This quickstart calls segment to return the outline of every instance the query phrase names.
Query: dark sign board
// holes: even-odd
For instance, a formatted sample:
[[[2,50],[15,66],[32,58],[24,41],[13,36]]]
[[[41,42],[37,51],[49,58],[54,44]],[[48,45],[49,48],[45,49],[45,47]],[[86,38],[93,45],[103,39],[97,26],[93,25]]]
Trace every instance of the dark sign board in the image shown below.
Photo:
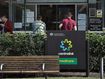
[[[94,18],[89,18],[89,30],[94,31],[102,31],[102,18],[98,18],[96,17]]]
[[[59,57],[59,62],[61,70],[63,69],[68,70],[76,70],[74,69],[81,70],[86,70],[86,49],[85,45],[86,47],[85,42],[86,44],[85,37],[85,32],[81,31],[80,32],[78,31],[76,32],[72,31],[74,32],[66,31],[48,31],[47,34],[48,38],[46,44],[47,42],[46,47],[46,54],[49,55],[59,55],[60,59]]]

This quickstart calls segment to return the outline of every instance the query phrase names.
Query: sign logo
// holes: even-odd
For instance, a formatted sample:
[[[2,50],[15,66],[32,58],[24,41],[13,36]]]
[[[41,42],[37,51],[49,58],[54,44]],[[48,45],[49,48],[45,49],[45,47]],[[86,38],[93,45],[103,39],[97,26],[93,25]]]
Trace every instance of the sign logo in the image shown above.
[[[71,56],[69,55],[73,56],[74,54],[74,52],[71,52],[72,47],[73,49],[72,41],[68,39],[65,39],[60,42],[60,46],[59,47],[61,51],[60,50],[59,55],[68,55]]]
[[[73,47],[72,42],[71,40],[67,39],[63,40],[60,42],[60,50],[61,48],[63,52],[70,52],[71,48]]]

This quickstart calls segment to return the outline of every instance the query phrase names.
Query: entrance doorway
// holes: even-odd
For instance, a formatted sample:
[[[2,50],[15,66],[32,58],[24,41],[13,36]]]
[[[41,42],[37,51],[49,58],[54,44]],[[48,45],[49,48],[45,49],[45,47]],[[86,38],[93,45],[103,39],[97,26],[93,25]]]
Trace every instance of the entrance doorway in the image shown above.
[[[62,20],[63,19],[64,19],[67,12],[71,12],[73,15],[73,17],[71,18],[75,19],[75,5],[38,5],[38,15],[41,15],[43,17],[43,21],[47,24],[46,25],[47,30],[58,30],[59,28],[58,29],[59,24]]]

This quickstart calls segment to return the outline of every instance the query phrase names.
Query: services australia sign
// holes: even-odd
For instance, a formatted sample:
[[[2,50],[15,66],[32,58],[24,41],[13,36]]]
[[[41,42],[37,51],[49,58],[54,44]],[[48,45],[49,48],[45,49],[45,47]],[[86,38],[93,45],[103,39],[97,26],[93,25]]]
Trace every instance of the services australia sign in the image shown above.
[[[58,55],[60,56],[59,61],[60,66],[61,70],[63,69],[67,70],[65,69],[70,70],[68,69],[73,70],[77,69],[80,70],[86,70],[86,47],[85,42],[86,44],[85,36],[85,32],[81,31],[79,32],[78,30],[78,32],[62,31],[48,31],[47,35],[48,37],[46,44],[46,54],[49,55]]]
[[[60,42],[60,46],[59,49],[60,47],[60,52],[58,52],[58,55],[61,56],[74,56],[75,55],[74,51],[71,51],[73,47],[72,41],[69,39],[65,39]],[[59,59],[59,63],[62,65],[74,65],[78,64],[78,61],[76,60],[78,60],[76,56],[75,58],[73,57],[74,58],[69,57],[71,58],[62,57]]]

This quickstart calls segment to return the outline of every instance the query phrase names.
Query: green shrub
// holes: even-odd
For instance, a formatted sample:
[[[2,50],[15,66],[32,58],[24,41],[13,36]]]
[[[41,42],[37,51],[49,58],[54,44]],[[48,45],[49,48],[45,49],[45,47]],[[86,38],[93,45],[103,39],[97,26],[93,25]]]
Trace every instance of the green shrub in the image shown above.
[[[24,56],[39,55],[43,55],[44,53],[44,44],[45,36],[43,35],[38,34],[36,35],[32,34],[34,35],[23,33],[11,34],[5,33],[7,34],[1,34],[0,37],[0,55],[3,56],[22,56],[26,55]]]
[[[93,71],[99,71],[100,65],[100,58],[104,56],[105,56],[105,35],[103,34],[93,33],[89,33],[88,35],[87,33],[87,38],[89,41],[89,52],[90,56],[89,54],[90,61],[89,66],[90,64],[90,70]]]

